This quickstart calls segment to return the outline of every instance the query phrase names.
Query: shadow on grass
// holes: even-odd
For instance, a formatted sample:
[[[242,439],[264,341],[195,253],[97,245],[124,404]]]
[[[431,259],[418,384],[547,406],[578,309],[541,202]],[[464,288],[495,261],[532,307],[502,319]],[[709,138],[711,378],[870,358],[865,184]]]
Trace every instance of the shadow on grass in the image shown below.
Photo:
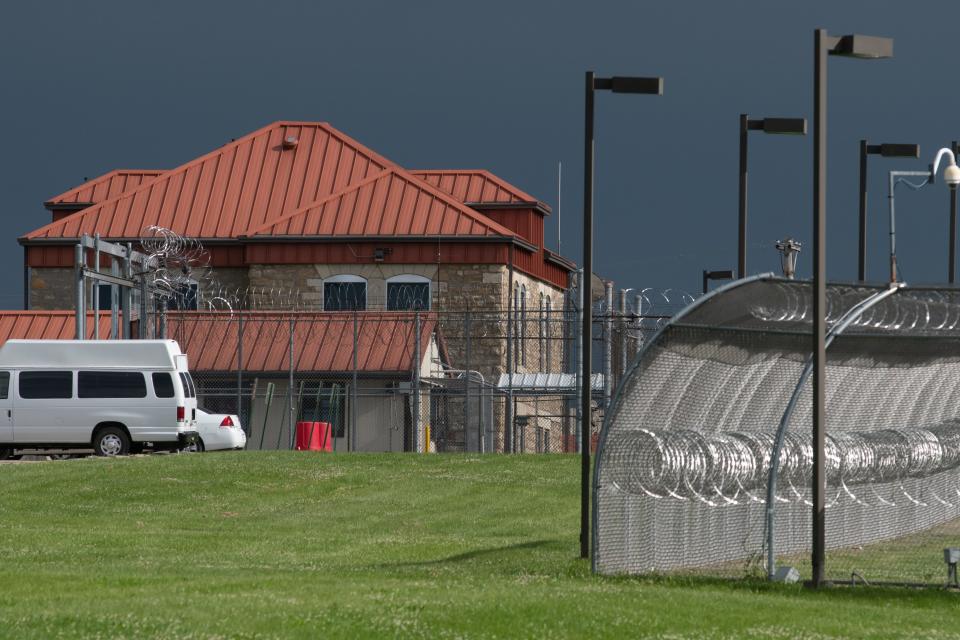
[[[847,583],[837,583],[818,589],[809,588],[799,583],[793,584],[773,583],[761,577],[747,576],[743,577],[646,575],[648,576],[603,576],[598,579],[613,583],[646,585],[673,588],[718,589],[785,596],[795,598],[827,598],[845,601],[884,601],[892,598],[905,599],[933,604],[940,602],[960,603],[960,592],[935,585],[917,586],[881,585],[870,585],[858,584],[852,587]]]
[[[519,543],[511,545],[473,550],[439,559],[410,562],[386,563],[375,565],[379,568],[426,567],[462,562],[514,551],[538,548],[560,542],[557,540],[544,539]]]

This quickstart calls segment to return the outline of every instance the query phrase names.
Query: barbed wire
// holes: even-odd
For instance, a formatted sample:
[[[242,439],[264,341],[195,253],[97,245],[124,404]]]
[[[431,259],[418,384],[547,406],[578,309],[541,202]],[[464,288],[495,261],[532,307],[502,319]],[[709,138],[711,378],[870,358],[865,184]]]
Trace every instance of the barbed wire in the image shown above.
[[[951,292],[917,289],[903,289],[869,308],[853,320],[851,327],[870,332],[897,332],[902,331],[939,333],[960,331],[960,294]],[[778,283],[775,288],[776,299],[749,307],[751,316],[764,322],[801,323],[810,322],[812,317],[812,301],[809,286]],[[826,320],[829,325],[840,321],[849,310],[877,290],[854,286],[832,285],[826,291]]]
[[[608,443],[608,454],[617,475],[612,479],[620,490],[630,494],[695,501],[711,506],[737,505],[746,502],[766,503],[765,497],[758,495],[766,486],[775,436],[773,432],[738,432],[709,434],[691,430],[637,430],[612,435]],[[895,506],[898,500],[905,499],[919,506],[929,506],[927,501],[953,507],[960,497],[960,476],[953,476],[948,495],[941,495],[931,486],[925,486],[921,497],[904,486],[904,481],[924,479],[960,467],[960,421],[952,420],[926,429],[887,429],[863,432],[842,432],[826,435],[825,462],[827,483],[834,488],[832,505],[843,499],[867,506]],[[787,432],[782,448],[777,484],[787,490],[774,498],[779,502],[801,502],[812,507],[807,486],[813,470],[813,449],[809,437]],[[890,485],[892,493],[882,496],[877,490],[877,485]]]

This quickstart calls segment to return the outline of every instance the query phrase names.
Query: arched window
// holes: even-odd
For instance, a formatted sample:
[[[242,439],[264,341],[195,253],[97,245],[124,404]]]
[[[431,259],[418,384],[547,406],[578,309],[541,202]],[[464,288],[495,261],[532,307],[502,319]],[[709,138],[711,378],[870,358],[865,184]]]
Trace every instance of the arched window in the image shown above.
[[[400,310],[429,310],[431,297],[430,284],[430,279],[419,275],[406,274],[391,277],[386,280],[387,310],[395,311]]]
[[[366,310],[367,288],[367,280],[355,275],[337,275],[323,280],[324,311],[343,311]]]

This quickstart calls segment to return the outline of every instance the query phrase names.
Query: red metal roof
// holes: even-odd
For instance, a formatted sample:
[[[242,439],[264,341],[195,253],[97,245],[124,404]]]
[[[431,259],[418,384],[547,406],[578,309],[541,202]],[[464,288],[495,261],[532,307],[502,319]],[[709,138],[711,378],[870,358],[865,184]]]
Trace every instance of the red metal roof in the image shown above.
[[[295,313],[294,348],[294,367],[299,371],[347,373],[353,371],[353,313]],[[236,315],[218,313],[187,312],[168,314],[168,336],[179,341],[181,348],[188,354],[192,371],[235,371],[237,367],[237,346],[239,323]],[[412,372],[416,322],[413,313],[360,312],[358,316],[357,371],[364,373],[403,373]],[[243,370],[255,372],[276,372],[289,370],[289,320],[292,315],[266,312],[243,312]],[[0,311],[0,344],[9,339],[73,339],[75,335],[75,317],[72,311]],[[436,318],[430,314],[420,314],[421,336],[418,363],[423,361],[436,326]],[[109,336],[110,314],[100,314],[100,337]],[[88,313],[87,338],[93,338],[93,314]]]
[[[486,170],[414,170],[409,172],[464,203],[481,204],[497,203],[502,204],[515,203],[538,204],[549,212],[549,207],[532,196]]]
[[[348,372],[353,371],[353,313],[295,313],[294,366],[297,371]],[[413,313],[360,312],[358,316],[357,361],[358,371],[389,373],[413,371],[411,358],[415,342],[415,322]],[[237,333],[239,326],[236,316],[201,313],[170,314],[168,321],[168,336],[181,341],[181,346],[189,355],[192,369],[200,371],[232,371],[237,369],[236,353]],[[247,371],[286,371],[289,366],[289,315],[266,312],[243,312],[243,369]],[[421,363],[436,325],[434,317],[424,313],[421,317],[421,352],[417,361]]]
[[[45,205],[49,206],[60,205],[86,205],[99,203],[133,189],[165,172],[165,170],[115,170],[73,188],[47,201]]]
[[[399,168],[393,167],[332,195],[326,199],[252,231],[250,235],[299,236],[515,236],[512,231]]]
[[[139,238],[146,227],[157,224],[182,234],[204,239],[234,238],[317,201],[395,165],[386,159],[324,123],[276,122],[205,155],[73,215],[47,225],[26,235],[25,239],[76,238],[85,233],[117,239]],[[292,146],[285,145],[287,139],[296,140]]]
[[[71,311],[0,311],[0,345],[10,339],[74,339],[76,335],[75,326],[75,314]],[[109,314],[101,317],[101,329],[106,331],[100,335],[109,335],[110,318]],[[89,338],[93,335],[92,313],[91,320],[88,324]]]

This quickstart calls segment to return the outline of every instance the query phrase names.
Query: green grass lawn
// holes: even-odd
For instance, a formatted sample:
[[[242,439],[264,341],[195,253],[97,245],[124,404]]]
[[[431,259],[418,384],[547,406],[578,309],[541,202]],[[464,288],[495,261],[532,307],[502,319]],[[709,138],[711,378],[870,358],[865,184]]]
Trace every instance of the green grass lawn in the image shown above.
[[[670,638],[960,637],[960,595],[936,590],[861,588],[811,592],[799,586],[686,578],[654,579],[592,577],[587,563],[578,559],[579,460],[568,456],[337,455],[243,452],[235,453],[82,460],[0,466],[0,637],[323,638],[388,637],[459,638],[618,638],[644,636]]]

